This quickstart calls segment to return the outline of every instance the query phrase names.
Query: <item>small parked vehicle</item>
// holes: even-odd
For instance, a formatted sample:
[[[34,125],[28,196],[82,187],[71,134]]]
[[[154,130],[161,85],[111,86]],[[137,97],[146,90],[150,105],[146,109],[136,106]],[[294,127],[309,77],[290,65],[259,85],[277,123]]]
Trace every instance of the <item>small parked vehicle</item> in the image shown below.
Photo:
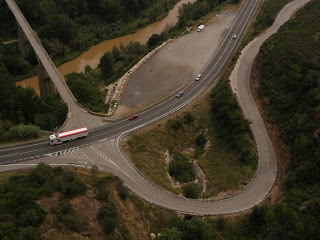
[[[236,39],[237,37],[237,35],[233,35],[233,37],[231,38]]]
[[[203,25],[201,25],[199,26],[197,31],[200,32],[204,30],[205,26]]]
[[[130,118],[129,116],[129,120],[133,120],[137,118],[138,116],[139,115],[136,114],[132,115]]]

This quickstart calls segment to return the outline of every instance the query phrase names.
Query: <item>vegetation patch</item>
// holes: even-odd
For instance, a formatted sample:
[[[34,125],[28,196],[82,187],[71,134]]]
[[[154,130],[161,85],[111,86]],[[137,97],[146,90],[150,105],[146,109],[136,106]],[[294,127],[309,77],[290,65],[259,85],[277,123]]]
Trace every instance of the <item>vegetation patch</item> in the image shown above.
[[[320,97],[319,91],[320,85],[320,60],[319,56],[320,46],[318,37],[320,28],[314,19],[319,19],[320,1],[311,1],[302,9],[298,11],[294,18],[290,20],[281,27],[278,33],[272,36],[262,47],[256,61],[256,78],[253,80],[256,88],[254,89],[266,115],[268,121],[279,129],[279,134],[289,150],[290,161],[287,170],[287,174],[285,199],[281,203],[274,206],[262,206],[254,210],[255,216],[259,218],[260,230],[256,234],[262,238],[269,238],[280,239],[284,237],[295,239],[299,238],[310,239],[316,239],[319,234],[319,201],[320,193],[318,184],[320,175],[319,156]],[[283,156],[279,156],[280,163],[285,160]],[[273,220],[267,219],[269,215]]]
[[[0,235],[1,239],[72,239],[90,238],[95,239],[147,239],[151,231],[157,233],[170,226],[171,222],[181,221],[174,212],[157,207],[142,200],[127,189],[118,178],[103,172],[69,168],[63,169],[59,167],[53,168],[40,162],[36,169],[29,171],[17,171],[13,173],[1,173],[0,196],[1,204]]]
[[[194,176],[193,171],[192,164],[186,156],[181,153],[177,152],[176,152],[173,157],[173,160],[170,162],[169,167],[169,174],[181,183],[188,182],[190,182],[194,180]]]
[[[215,116],[217,109],[213,112],[213,106],[221,104],[221,108],[227,108],[227,105],[222,105],[232,102],[238,106],[231,93],[229,95],[225,92],[218,94],[220,90],[220,85],[213,91],[214,99],[212,105],[209,97],[205,97],[193,105],[191,110],[136,133],[129,137],[126,150],[131,159],[138,169],[152,181],[169,191],[177,194],[183,191],[181,188],[174,188],[168,175],[168,173],[180,182],[189,182],[195,179],[189,170],[191,168],[189,160],[196,161],[205,175],[207,182],[207,192],[201,195],[206,198],[216,196],[220,193],[224,195],[239,189],[248,183],[254,175],[257,164],[256,148],[251,136],[248,123],[242,116],[239,108],[231,108],[228,110],[238,116],[234,120],[240,127],[243,123],[243,129],[238,130],[238,135],[234,137],[233,142],[228,138],[222,138],[221,135],[233,135],[237,130],[221,125]],[[174,159],[168,166],[166,163],[165,156],[167,150]],[[243,145],[247,150],[248,156],[244,153],[241,155]],[[227,99],[225,102],[220,99],[222,96]],[[226,123],[228,116],[224,116]],[[207,128],[207,133],[203,130]]]

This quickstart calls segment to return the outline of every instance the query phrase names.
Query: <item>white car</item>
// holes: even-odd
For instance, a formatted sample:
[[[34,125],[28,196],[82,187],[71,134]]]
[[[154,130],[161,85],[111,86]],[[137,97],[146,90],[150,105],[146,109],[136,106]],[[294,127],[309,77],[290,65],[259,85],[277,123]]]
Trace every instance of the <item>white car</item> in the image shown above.
[[[199,81],[201,77],[201,74],[198,74],[195,79],[197,81]]]
[[[203,25],[201,25],[199,26],[197,31],[200,32],[204,30],[205,26]]]
[[[233,35],[233,37],[231,38],[236,39],[237,37],[237,35]]]

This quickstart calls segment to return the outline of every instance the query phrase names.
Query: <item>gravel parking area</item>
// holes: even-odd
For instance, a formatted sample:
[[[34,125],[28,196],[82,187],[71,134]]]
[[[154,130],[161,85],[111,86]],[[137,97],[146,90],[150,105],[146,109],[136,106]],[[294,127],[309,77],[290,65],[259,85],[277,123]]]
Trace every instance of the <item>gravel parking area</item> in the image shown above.
[[[216,51],[227,32],[234,22],[237,12],[235,11],[229,11],[219,14],[208,22],[204,24],[206,28],[201,32],[197,32],[195,28],[189,33],[174,40],[165,46],[151,57],[147,62],[140,67],[128,82],[125,90],[123,94],[119,105],[115,113],[117,115],[147,107],[154,102],[164,97],[170,93],[177,91],[181,86],[194,79],[202,70]]]

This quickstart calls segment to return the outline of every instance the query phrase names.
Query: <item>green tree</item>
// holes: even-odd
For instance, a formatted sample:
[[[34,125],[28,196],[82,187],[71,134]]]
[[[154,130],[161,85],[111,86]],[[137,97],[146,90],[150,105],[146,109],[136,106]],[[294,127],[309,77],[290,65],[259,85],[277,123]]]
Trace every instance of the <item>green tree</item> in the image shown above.
[[[100,60],[99,66],[101,70],[102,75],[104,78],[108,78],[109,77],[113,74],[114,70],[114,62],[112,53],[109,51],[103,55]]]
[[[119,220],[119,216],[118,211],[115,205],[111,203],[107,203],[109,204],[103,205],[101,206],[98,211],[97,215],[97,219],[99,222],[105,234],[109,234],[113,232],[116,227],[118,226]]]
[[[194,122],[195,119],[194,114],[193,116],[190,112],[186,112],[184,115],[184,120],[186,123],[190,123]]]
[[[213,233],[210,224],[209,224],[204,220],[197,216],[195,218],[194,216],[191,220],[185,221],[185,222],[183,226],[183,235],[182,239],[185,240],[212,240],[213,238]]]
[[[123,200],[124,200],[129,196],[129,192],[127,188],[128,187],[122,186],[119,191],[118,193],[120,198]]]
[[[116,20],[117,19],[121,19],[122,15],[122,6],[121,1],[113,0],[101,0],[101,13],[104,18],[107,22],[112,22]]]
[[[193,167],[191,162],[189,162],[188,158],[181,153],[178,152],[174,154],[174,160],[170,162],[169,167],[169,174],[179,181],[180,182],[189,182],[193,180],[194,179],[193,172]]]
[[[119,47],[118,49],[115,45],[112,49],[112,55],[115,61],[116,61],[120,60],[121,53],[119,49]]]
[[[41,239],[41,231],[37,228],[32,227],[28,226],[29,227],[22,228],[16,235],[16,239],[21,240],[30,240],[28,239],[36,240]]]
[[[185,197],[190,198],[197,199],[199,196],[199,189],[196,183],[191,183],[189,184],[188,184],[184,186],[183,187],[183,193]]]
[[[69,44],[73,39],[74,41],[77,37],[78,31],[78,25],[71,19],[69,17],[66,13],[64,13],[60,14],[50,15],[48,19],[47,29],[44,29],[46,30],[39,32],[40,36],[43,36],[47,38],[53,38],[57,37],[60,41],[66,44]]]
[[[102,95],[99,91],[98,85],[93,82],[86,76],[82,73],[77,73],[73,72],[73,73],[66,75],[67,83],[70,89],[73,93],[77,100],[83,105],[87,107],[99,105],[102,101],[103,96]]]
[[[161,239],[168,240],[182,240],[182,234],[181,230],[176,227],[170,227],[172,228],[167,228],[163,231],[160,233],[162,234]]]
[[[54,169],[50,166],[44,163],[39,163],[36,168],[36,169],[29,172],[28,177],[29,181],[32,183],[36,183],[42,185],[49,181],[53,181],[52,180],[54,176]]]

